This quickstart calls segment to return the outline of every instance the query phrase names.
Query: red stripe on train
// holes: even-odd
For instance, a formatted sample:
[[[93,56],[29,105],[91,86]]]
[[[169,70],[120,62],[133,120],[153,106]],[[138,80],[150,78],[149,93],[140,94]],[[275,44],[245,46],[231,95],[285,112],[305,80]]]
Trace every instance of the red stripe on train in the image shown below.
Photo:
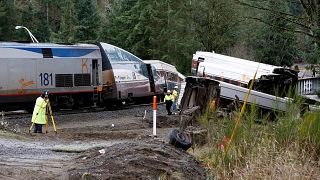
[[[63,92],[54,92],[50,93],[50,92],[49,90],[49,94],[69,94],[82,93],[92,93],[95,91],[91,90],[87,90],[85,91],[79,91]],[[35,92],[34,93],[22,94],[0,94],[0,96],[24,96],[35,95],[39,95],[42,93]]]

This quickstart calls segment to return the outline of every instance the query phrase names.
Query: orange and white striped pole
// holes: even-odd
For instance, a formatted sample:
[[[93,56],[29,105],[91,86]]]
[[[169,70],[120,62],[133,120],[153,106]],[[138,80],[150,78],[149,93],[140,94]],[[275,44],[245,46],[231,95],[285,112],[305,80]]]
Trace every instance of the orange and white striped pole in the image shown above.
[[[153,136],[156,136],[156,116],[157,102],[157,98],[155,95],[153,98]]]

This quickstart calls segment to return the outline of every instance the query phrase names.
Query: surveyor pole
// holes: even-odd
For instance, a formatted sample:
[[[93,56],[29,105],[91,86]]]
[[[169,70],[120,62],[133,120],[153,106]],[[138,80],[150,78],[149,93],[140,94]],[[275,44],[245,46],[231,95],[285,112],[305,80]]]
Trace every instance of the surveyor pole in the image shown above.
[[[230,146],[235,134],[241,118],[243,116],[246,106],[247,101],[249,97],[255,80],[257,72],[259,68],[259,64],[252,80],[249,86],[249,89],[247,93],[245,98],[244,103],[242,106],[241,110],[240,115],[239,115],[233,130],[230,138],[228,142],[224,157],[225,160],[227,155],[227,154],[230,148]]]

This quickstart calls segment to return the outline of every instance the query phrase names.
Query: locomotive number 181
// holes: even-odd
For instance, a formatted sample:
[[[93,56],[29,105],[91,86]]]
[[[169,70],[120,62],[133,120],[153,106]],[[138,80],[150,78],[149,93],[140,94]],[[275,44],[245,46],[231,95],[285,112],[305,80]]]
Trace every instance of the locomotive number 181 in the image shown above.
[[[41,85],[42,86],[46,86],[50,85],[52,86],[53,84],[52,79],[53,81],[52,74],[53,73],[48,74],[50,73],[41,73],[39,74]]]

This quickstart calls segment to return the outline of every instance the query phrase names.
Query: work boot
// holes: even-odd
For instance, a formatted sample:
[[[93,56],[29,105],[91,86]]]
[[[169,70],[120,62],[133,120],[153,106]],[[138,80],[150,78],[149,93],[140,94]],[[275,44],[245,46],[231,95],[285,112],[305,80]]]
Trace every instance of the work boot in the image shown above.
[[[34,124],[34,129],[33,133],[37,133],[38,128],[38,124]]]
[[[42,133],[42,126],[43,125],[39,124],[38,125],[37,133]]]

